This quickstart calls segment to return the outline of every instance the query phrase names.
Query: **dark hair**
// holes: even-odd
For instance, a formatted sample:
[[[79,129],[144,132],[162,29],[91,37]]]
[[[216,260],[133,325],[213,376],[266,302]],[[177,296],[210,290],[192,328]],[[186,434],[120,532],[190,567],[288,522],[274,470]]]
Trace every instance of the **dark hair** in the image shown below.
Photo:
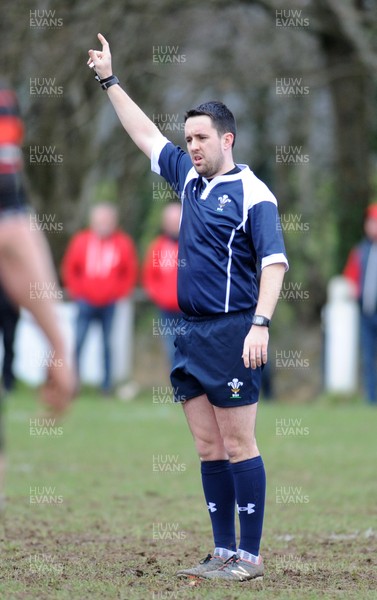
[[[210,117],[217,132],[221,135],[228,132],[232,133],[234,137],[232,147],[235,143],[236,133],[236,124],[234,116],[227,106],[221,102],[217,101],[210,101],[201,104],[194,108],[187,111],[185,115],[185,123],[188,118],[205,115]]]

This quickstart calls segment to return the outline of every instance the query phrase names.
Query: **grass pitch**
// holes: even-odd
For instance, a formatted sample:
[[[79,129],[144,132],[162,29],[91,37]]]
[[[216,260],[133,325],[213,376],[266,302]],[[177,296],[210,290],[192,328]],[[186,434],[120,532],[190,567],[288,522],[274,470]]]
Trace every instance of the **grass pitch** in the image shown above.
[[[1,518],[0,597],[5,600],[173,600],[245,600],[251,598],[293,600],[328,598],[377,599],[376,410],[361,404],[328,407],[319,402],[304,406],[260,403],[256,435],[266,466],[268,483],[265,525],[262,549],[266,567],[263,589],[257,591],[250,582],[230,584],[203,581],[196,587],[174,577],[177,568],[194,563],[212,550],[209,520],[201,489],[198,459],[180,406],[170,404],[168,395],[161,389],[156,393],[144,393],[131,402],[126,403],[87,392],[77,399],[70,413],[61,424],[38,420],[34,393],[23,389],[9,397],[6,419],[8,471],[6,485],[7,505]]]

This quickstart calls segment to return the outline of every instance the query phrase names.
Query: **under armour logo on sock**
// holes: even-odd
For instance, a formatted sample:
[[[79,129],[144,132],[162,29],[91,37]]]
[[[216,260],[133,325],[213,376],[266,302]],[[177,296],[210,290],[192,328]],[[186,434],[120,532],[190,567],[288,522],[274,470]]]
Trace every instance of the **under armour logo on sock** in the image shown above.
[[[237,503],[237,508],[238,514],[241,512],[245,511],[246,513],[246,510],[248,514],[251,514],[255,512],[254,508],[256,504],[248,503],[248,505],[244,507],[240,507]]]
[[[217,511],[216,504],[217,503],[209,502],[209,504],[207,506],[208,509],[211,513]]]

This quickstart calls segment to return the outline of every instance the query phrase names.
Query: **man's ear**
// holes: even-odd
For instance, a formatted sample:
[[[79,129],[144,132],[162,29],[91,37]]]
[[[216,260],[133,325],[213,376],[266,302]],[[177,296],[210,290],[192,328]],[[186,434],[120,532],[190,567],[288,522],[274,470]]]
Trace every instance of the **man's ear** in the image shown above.
[[[223,135],[223,140],[224,150],[227,150],[232,147],[234,139],[234,134],[230,132],[228,132]]]

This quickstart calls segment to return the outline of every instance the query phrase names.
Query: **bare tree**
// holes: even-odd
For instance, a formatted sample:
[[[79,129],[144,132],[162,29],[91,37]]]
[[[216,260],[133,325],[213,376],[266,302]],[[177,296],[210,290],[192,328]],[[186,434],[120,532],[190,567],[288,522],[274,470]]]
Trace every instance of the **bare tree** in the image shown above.
[[[122,82],[151,117],[169,112],[183,119],[182,111],[201,98],[212,96],[222,97],[233,106],[240,123],[239,153],[252,163],[257,173],[277,187],[283,210],[309,211],[314,222],[323,218],[313,211],[318,205],[326,214],[324,238],[332,245],[330,227],[341,232],[333,261],[317,266],[321,245],[309,244],[297,249],[306,261],[316,265],[313,280],[322,288],[330,270],[340,267],[348,249],[359,234],[363,209],[370,199],[371,133],[375,128],[372,100],[376,81],[377,46],[376,0],[298,0],[288,6],[280,0],[238,0],[230,5],[228,0],[209,0],[204,4],[195,0],[180,3],[175,0],[124,0],[115,4],[98,0],[68,5],[59,0],[48,1],[34,18],[28,5],[7,1],[1,21],[3,73],[17,89],[26,123],[25,157],[32,201],[39,211],[52,214],[65,225],[62,234],[51,236],[55,257],[59,261],[69,235],[83,223],[89,204],[101,194],[113,195],[122,207],[123,223],[139,240],[144,234],[143,223],[158,223],[149,213],[158,212],[160,204],[153,202],[152,181],[148,165],[124,135],[106,98],[85,66],[87,49],[97,43],[95,35],[99,28],[109,37],[114,54],[114,67]],[[308,146],[315,157],[308,168],[299,172],[281,168],[275,162],[275,147],[281,143]],[[308,98],[295,98],[290,102],[282,102],[276,97],[275,80],[288,72],[303,76],[312,92]],[[153,60],[153,46],[179,45],[181,54],[187,54],[187,63],[178,66],[156,65]],[[38,165],[30,161],[31,147],[55,147],[55,154],[64,157],[61,164]],[[277,27],[277,15],[297,10],[310,22],[308,27]],[[62,94],[32,94],[32,81],[54,79],[51,88],[62,88]],[[318,199],[327,179],[336,181],[336,191],[326,202]],[[42,21],[48,10],[54,13],[50,26],[43,26]],[[332,110],[328,107],[327,98],[332,99]]]

